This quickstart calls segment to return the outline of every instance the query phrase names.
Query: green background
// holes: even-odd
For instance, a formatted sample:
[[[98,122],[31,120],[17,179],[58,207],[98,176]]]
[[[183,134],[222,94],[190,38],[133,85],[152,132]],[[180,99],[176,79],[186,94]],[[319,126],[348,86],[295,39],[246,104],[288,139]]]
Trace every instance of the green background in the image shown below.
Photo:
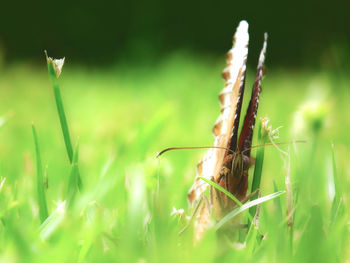
[[[264,31],[271,35],[270,47],[274,50],[269,57],[274,65],[292,66],[296,68],[303,66],[334,65],[341,62],[348,65],[349,57],[347,48],[350,42],[350,31],[348,13],[350,2],[345,0],[325,1],[312,0],[306,1],[230,1],[226,0],[214,1],[188,1],[184,0],[172,1],[149,0],[145,1],[132,0],[74,1],[63,0],[59,1],[13,1],[5,0],[1,2],[0,31],[0,44],[7,61],[11,61],[25,58],[38,61],[44,49],[48,49],[49,53],[56,57],[66,56],[83,64],[110,64],[123,59],[127,61],[152,60],[158,59],[175,50],[186,49],[192,53],[222,55],[230,46],[230,40],[239,21],[243,19],[249,21],[251,36],[251,54],[255,55],[259,53]]]

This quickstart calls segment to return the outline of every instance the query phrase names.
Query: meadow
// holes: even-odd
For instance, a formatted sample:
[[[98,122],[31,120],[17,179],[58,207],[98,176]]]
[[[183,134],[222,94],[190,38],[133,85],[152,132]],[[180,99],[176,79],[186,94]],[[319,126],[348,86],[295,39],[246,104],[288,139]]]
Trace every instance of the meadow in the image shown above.
[[[195,176],[195,167],[206,150],[188,150],[170,152],[156,159],[157,152],[172,146],[210,146],[213,142],[211,130],[219,113],[218,94],[223,86],[221,72],[225,65],[224,58],[211,58],[199,57],[179,51],[154,63],[122,63],[106,68],[90,68],[77,65],[68,58],[58,81],[67,118],[73,149],[79,149],[71,165],[68,157],[44,57],[42,65],[19,63],[0,68],[0,219],[0,262],[218,262],[238,260],[244,262],[347,262],[349,258],[349,208],[350,186],[348,161],[350,141],[348,134],[349,122],[350,79],[346,72],[326,68],[321,70],[274,68],[267,57],[267,72],[263,84],[253,145],[257,145],[257,128],[262,117],[268,117],[273,128],[280,127],[277,142],[287,142],[304,139],[307,143],[291,144],[275,147],[266,145],[260,189],[262,196],[286,189],[286,177],[290,179],[289,189],[286,194],[261,204],[258,229],[253,237],[249,235],[223,249],[217,242],[215,230],[211,229],[199,244],[194,246],[192,228],[179,235],[185,220],[170,214],[174,208],[183,208],[188,216],[192,215],[187,206],[187,194]],[[256,71],[252,67],[247,72],[246,90],[242,115],[245,111]],[[81,190],[72,183],[72,174],[77,176],[77,166],[82,182]],[[48,218],[42,218],[42,198],[43,194],[46,198]],[[38,152],[41,158],[42,182],[38,183]],[[246,221],[247,210],[240,215],[242,222]],[[36,144],[32,129],[33,123],[36,131]]]

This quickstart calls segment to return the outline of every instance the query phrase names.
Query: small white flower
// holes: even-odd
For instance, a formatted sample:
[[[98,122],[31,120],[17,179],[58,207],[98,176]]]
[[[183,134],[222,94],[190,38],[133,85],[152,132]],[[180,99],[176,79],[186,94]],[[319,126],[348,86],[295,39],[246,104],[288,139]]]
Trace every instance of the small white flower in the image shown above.
[[[65,58],[61,58],[63,59],[55,59],[54,58],[53,63],[55,70],[57,78],[59,77],[62,71],[62,68],[64,64]]]
[[[174,206],[170,215],[172,216],[176,216],[183,217],[183,216],[185,213],[184,209],[180,208],[181,209],[176,209]]]
[[[265,118],[261,118],[261,124],[262,136],[267,136],[270,140],[271,142],[279,138],[279,129],[283,127],[281,126],[280,126],[274,129],[272,129],[272,126],[268,123],[270,123],[270,119],[267,117],[263,117]]]
[[[61,73],[62,73],[62,69],[65,61],[65,58],[59,59],[54,59],[50,57],[48,57],[46,50],[45,53],[48,64],[52,63],[56,74],[56,76],[58,79]]]

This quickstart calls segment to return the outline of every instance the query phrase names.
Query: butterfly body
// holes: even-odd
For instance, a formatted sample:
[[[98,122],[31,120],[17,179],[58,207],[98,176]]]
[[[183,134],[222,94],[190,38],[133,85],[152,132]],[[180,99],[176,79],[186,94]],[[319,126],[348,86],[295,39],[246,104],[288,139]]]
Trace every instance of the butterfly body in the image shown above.
[[[249,158],[245,155],[238,149],[233,153],[227,155],[224,159],[223,167],[221,168],[218,179],[214,182],[216,183],[231,193],[241,202],[246,196],[247,191],[248,187],[248,170],[254,163],[254,158]],[[215,210],[216,218],[221,218],[234,207],[237,205],[236,203],[225,194],[215,189],[211,188],[211,202]]]

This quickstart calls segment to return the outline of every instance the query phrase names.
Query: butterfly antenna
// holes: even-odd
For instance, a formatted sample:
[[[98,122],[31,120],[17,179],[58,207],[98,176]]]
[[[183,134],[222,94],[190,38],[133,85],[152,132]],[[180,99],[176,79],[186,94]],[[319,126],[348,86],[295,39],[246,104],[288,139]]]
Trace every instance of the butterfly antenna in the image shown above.
[[[252,149],[257,148],[268,146],[275,146],[275,147],[280,145],[284,145],[298,143],[305,143],[308,141],[304,140],[293,140],[295,141],[288,142],[272,143],[257,145],[251,146],[253,147],[248,148],[241,152],[243,153]]]
[[[174,150],[186,150],[191,149],[189,150],[196,149],[208,149],[213,148],[226,150],[234,154],[234,151],[226,147],[212,146],[198,146],[196,147],[173,147],[167,148],[163,150],[160,152],[158,152],[156,158],[157,158],[166,152]]]

